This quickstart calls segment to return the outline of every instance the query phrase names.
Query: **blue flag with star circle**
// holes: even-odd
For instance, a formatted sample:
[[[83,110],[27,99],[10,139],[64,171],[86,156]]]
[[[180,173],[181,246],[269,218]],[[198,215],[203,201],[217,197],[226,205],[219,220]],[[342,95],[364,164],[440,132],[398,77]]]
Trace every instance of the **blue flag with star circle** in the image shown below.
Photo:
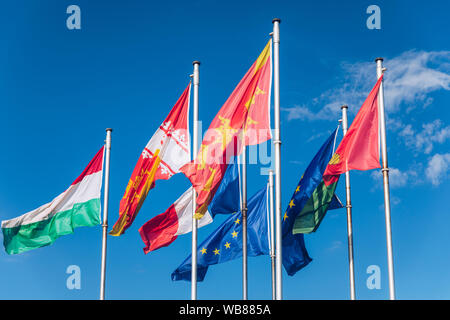
[[[229,261],[237,258],[242,257],[242,214],[239,210],[237,213],[231,215],[205,240],[198,246],[197,257],[197,281],[203,281],[209,266],[212,265]],[[248,200],[247,225],[247,250],[248,256],[269,255],[269,249],[268,212],[268,196],[267,187],[264,187]],[[172,281],[182,280],[191,281],[191,256],[190,254],[172,274]]]
[[[291,276],[304,267],[312,260],[308,255],[305,248],[303,233],[313,232],[317,229],[328,210],[342,208],[343,205],[334,193],[334,187],[331,191],[331,197],[328,201],[324,201],[322,197],[316,195],[318,189],[321,184],[323,174],[327,165],[331,158],[336,135],[338,129],[336,129],[325,142],[319,150],[308,166],[298,184],[290,201],[287,209],[282,219],[282,255],[283,265],[289,276]],[[303,225],[309,232],[297,233],[293,234],[293,229],[301,214],[306,213],[303,217]]]

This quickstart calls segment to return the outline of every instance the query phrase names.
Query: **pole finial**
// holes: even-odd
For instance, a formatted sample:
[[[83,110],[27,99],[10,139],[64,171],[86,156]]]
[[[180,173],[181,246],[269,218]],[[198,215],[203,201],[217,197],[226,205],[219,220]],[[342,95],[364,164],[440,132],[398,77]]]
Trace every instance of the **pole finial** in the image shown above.
[[[345,109],[343,108],[348,109],[348,105],[343,105],[342,104],[341,109]]]
[[[272,21],[272,23],[279,22],[277,23],[281,23],[281,19],[279,18],[274,18]]]
[[[200,65],[200,61],[196,60],[194,62],[193,60],[193,65],[197,64]]]
[[[111,128],[106,128],[106,132],[109,132],[107,131],[111,132],[114,130]]]
[[[375,63],[376,62],[380,60],[380,61],[384,61],[384,58],[380,57],[378,57],[375,59]]]

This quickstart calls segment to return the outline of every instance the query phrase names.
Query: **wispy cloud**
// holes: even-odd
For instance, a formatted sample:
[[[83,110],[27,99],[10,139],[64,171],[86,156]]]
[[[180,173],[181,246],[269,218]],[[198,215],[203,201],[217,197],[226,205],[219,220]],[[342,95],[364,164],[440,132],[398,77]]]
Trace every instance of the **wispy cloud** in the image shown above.
[[[389,113],[398,112],[403,106],[408,112],[420,105],[424,108],[430,105],[433,101],[429,94],[434,91],[443,89],[450,90],[450,51],[430,52],[412,50],[390,59],[386,60],[385,65],[388,70],[385,77],[385,105]],[[336,120],[340,113],[339,107],[344,104],[349,105],[349,113],[355,113],[359,108],[375,83],[375,64],[371,62],[359,62],[355,63],[345,63],[341,65],[343,74],[341,82],[334,88],[327,90],[319,97],[315,97],[309,102],[281,109],[286,112],[288,120]]]
[[[303,161],[295,160],[290,160],[289,163],[296,165],[303,165],[304,163]]]
[[[411,169],[406,171],[402,171],[397,168],[389,168],[389,185],[393,188],[400,188],[410,184],[416,183],[415,179],[418,175],[417,171]],[[382,174],[380,170],[372,171],[371,176],[373,180],[377,182],[377,186],[382,187]]]
[[[425,173],[427,178],[434,186],[438,186],[443,180],[447,178],[450,170],[450,152],[445,154],[436,154],[429,160],[426,170],[425,168]]]
[[[428,182],[435,186],[437,186],[450,177],[450,153],[441,154],[437,153],[429,158],[425,166],[416,163],[407,170],[401,170],[397,168],[389,168],[389,183],[392,188],[400,188],[410,186],[421,185]],[[371,177],[376,183],[373,190],[382,187],[382,176],[381,171],[378,170],[371,173]]]
[[[443,144],[447,139],[450,139],[450,126],[443,127],[441,120],[438,119],[430,123],[422,124],[422,130],[417,132],[412,128],[411,124],[406,125],[399,133],[399,136],[404,139],[406,146],[418,152],[422,152],[426,154],[430,154],[433,149],[434,144],[437,143]]]
[[[335,240],[335,242],[334,240],[329,248],[328,246],[328,250],[330,251],[334,251],[342,248],[344,244],[343,243],[342,241]]]

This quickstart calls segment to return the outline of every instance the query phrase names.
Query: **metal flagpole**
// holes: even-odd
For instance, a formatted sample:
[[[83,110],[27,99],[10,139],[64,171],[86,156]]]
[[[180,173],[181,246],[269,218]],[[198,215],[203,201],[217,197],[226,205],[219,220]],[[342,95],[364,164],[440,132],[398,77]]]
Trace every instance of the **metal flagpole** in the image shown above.
[[[245,140],[245,135],[244,137],[244,143],[242,155],[242,206],[241,210],[242,214],[242,246],[243,262],[242,266],[243,276],[243,300],[248,300],[248,268],[247,263],[248,259],[247,254],[247,160]]]
[[[353,240],[352,221],[352,211],[350,185],[350,178],[349,171],[345,172],[346,196],[346,200],[347,220],[348,242],[348,251],[349,267],[350,289],[350,296],[351,300],[356,300],[355,285],[354,262]],[[342,125],[343,135],[345,136],[347,132],[348,127],[348,123],[347,112],[348,106],[346,105],[341,106],[342,112]]]
[[[393,255],[392,242],[391,219],[390,201],[389,182],[389,173],[387,152],[385,119],[384,100],[383,82],[382,82],[379,89],[378,100],[379,112],[380,140],[382,160],[383,187],[384,191],[385,216],[386,226],[387,253],[389,282],[389,292],[390,300],[395,300],[395,287],[394,274]],[[383,58],[376,58],[375,61],[377,65],[377,78],[380,78],[386,69],[382,67]]]
[[[275,240],[274,235],[275,237],[274,231],[275,233],[274,226],[274,188],[273,177],[274,173],[273,170],[269,170],[269,187],[270,209],[270,222],[269,220],[270,228],[270,257],[271,261],[272,281],[272,300],[275,300],[276,296],[275,267]]]
[[[106,146],[105,159],[105,169],[104,174],[105,174],[104,197],[104,202],[102,230],[102,246],[101,269],[100,297],[100,301],[105,299],[105,286],[106,264],[107,236],[108,222],[108,215],[109,181],[110,158],[111,142],[111,135],[112,129],[107,127],[106,132],[106,138],[105,142]]]
[[[191,280],[191,300],[197,300],[197,234],[198,222],[195,217],[196,205],[196,192],[193,188],[192,197],[193,202],[192,223],[192,257]],[[197,155],[198,151],[198,106],[199,102],[198,98],[199,80],[199,71],[200,61],[194,61],[193,64],[194,68],[193,77],[193,138],[192,156],[194,160]]]
[[[273,36],[274,76],[274,138],[273,142],[275,147],[275,206],[276,228],[276,300],[282,300],[282,250],[281,209],[281,160],[280,149],[281,145],[280,132],[280,94],[279,87],[280,89],[279,78],[279,54],[280,34],[279,25],[281,20],[276,17],[273,21]]]

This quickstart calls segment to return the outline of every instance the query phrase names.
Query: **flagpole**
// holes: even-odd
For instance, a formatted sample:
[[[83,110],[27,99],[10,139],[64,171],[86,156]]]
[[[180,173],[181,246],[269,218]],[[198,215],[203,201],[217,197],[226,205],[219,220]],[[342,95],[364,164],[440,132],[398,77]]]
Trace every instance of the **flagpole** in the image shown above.
[[[282,247],[281,214],[281,157],[280,121],[280,100],[279,67],[279,54],[280,34],[279,25],[281,20],[276,17],[273,21],[273,39],[274,73],[274,138],[273,142],[275,147],[275,204],[276,230],[276,300],[282,300]]]
[[[106,138],[105,142],[106,146],[105,161],[105,171],[104,200],[103,218],[102,229],[102,246],[101,269],[100,297],[100,301],[105,299],[105,286],[106,264],[107,236],[108,222],[109,182],[110,159],[111,141],[111,135],[112,129],[107,127],[106,132]]]
[[[350,187],[350,178],[349,171],[345,172],[346,196],[346,200],[347,220],[348,242],[348,250],[349,268],[350,290],[350,296],[351,300],[356,300],[355,285],[354,262],[353,235],[352,222],[351,188]],[[344,104],[341,108],[342,112],[342,125],[343,135],[345,136],[347,132],[348,128],[348,123],[347,112],[348,106]]]
[[[242,214],[242,248],[243,262],[242,266],[243,278],[243,300],[248,300],[248,267],[247,263],[248,259],[247,252],[247,160],[245,140],[245,135],[244,140],[242,156],[242,206],[241,210]]]
[[[389,292],[390,300],[395,300],[395,287],[394,272],[393,255],[392,240],[391,219],[389,181],[389,173],[387,151],[385,118],[384,99],[383,80],[380,85],[378,97],[379,107],[380,140],[382,160],[382,167],[384,196],[385,212],[386,230],[387,250],[389,285]],[[376,58],[375,61],[377,65],[377,78],[380,78],[386,69],[382,66],[383,58]]]
[[[269,170],[269,181],[270,215],[270,222],[269,220],[270,226],[270,257],[271,261],[272,281],[272,300],[275,300],[276,296],[276,292],[275,271],[275,244],[274,231],[275,233],[274,226],[274,186],[273,177],[274,173],[273,170]]]
[[[191,283],[191,300],[197,300],[197,235],[198,221],[195,217],[196,205],[196,199],[197,197],[195,189],[193,187],[192,197],[193,201],[192,224],[192,248],[191,246],[192,254]],[[199,101],[198,97],[199,83],[199,71],[200,61],[194,61],[193,64],[194,67],[193,76],[193,138],[192,157],[195,158],[198,152],[198,107]]]

